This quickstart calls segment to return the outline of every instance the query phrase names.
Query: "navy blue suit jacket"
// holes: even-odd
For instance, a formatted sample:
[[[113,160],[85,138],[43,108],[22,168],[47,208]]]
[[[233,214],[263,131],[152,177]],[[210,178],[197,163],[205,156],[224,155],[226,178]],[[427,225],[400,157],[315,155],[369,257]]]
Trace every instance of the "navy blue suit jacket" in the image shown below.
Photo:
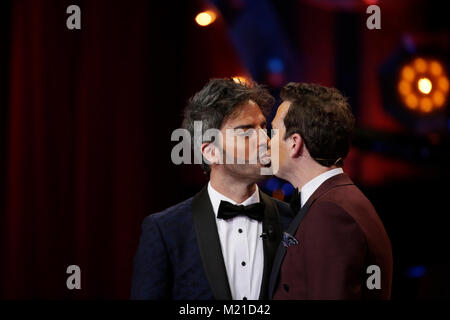
[[[145,217],[142,227],[142,232],[134,263],[131,291],[131,299],[164,299],[187,300],[208,300],[212,299],[227,300],[232,299],[215,220],[215,217],[206,187],[195,196],[161,212]],[[264,256],[264,267],[260,299],[267,299],[270,273],[274,257],[282,236],[282,231],[286,230],[292,220],[293,215],[288,205],[272,198],[260,191],[261,201],[265,203],[263,230],[268,236],[263,240]]]

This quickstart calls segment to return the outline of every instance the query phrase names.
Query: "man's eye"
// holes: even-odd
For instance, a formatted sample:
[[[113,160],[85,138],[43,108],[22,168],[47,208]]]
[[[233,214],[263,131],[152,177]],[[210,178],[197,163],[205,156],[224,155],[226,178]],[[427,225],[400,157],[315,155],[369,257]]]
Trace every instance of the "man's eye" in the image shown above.
[[[245,135],[247,133],[248,129],[240,129],[235,132],[239,135]]]
[[[248,135],[247,130],[239,129],[241,130],[235,131],[235,136],[242,137],[244,137]]]

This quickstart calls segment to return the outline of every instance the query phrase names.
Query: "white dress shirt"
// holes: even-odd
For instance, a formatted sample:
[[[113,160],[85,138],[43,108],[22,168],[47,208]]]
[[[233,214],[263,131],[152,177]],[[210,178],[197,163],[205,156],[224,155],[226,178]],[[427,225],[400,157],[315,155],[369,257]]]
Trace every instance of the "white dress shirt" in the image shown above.
[[[253,300],[259,299],[261,285],[264,265],[264,255],[262,238],[260,236],[262,233],[262,222],[257,221],[244,216],[238,216],[228,220],[220,219],[217,218],[218,210],[221,200],[227,201],[233,204],[237,203],[218,192],[208,183],[208,192],[214,212],[224,260],[231,292],[233,299],[238,300],[246,299]],[[244,206],[260,202],[259,190],[257,185],[256,190],[250,197],[240,204]]]
[[[343,173],[343,169],[341,168],[336,168],[331,170],[330,170],[323,173],[314,178],[308,182],[302,187],[301,192],[301,208],[305,204],[310,197],[320,186],[320,185],[328,179],[336,175]]]

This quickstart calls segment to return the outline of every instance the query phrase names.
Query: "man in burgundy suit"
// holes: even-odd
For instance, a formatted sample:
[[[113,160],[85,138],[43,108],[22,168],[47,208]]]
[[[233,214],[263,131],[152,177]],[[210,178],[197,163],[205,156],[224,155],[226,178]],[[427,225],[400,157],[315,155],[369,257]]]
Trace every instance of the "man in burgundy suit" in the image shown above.
[[[272,123],[274,129],[278,129],[271,139],[272,149],[277,142],[279,150],[279,170],[276,175],[291,182],[300,192],[292,204],[297,214],[284,236],[275,259],[270,280],[269,297],[276,299],[389,299],[391,294],[392,272],[392,251],[390,242],[383,225],[371,203],[342,170],[343,160],[348,154],[355,121],[348,103],[338,90],[317,85],[301,83],[290,83],[283,88],[281,95],[283,100]]]

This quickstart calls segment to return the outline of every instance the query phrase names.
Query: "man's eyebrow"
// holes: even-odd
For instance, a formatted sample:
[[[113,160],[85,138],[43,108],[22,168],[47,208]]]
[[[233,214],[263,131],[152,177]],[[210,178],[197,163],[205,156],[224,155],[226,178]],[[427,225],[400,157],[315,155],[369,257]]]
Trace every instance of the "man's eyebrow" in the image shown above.
[[[235,129],[249,129],[254,127],[255,126],[251,124],[248,124],[244,125],[240,125],[233,128],[233,129],[237,130]]]
[[[233,129],[237,130],[235,129],[250,129],[255,127],[255,125],[253,124],[247,124],[243,125],[240,125],[233,128]],[[266,126],[267,124],[265,120],[262,124],[261,122],[261,127]]]

